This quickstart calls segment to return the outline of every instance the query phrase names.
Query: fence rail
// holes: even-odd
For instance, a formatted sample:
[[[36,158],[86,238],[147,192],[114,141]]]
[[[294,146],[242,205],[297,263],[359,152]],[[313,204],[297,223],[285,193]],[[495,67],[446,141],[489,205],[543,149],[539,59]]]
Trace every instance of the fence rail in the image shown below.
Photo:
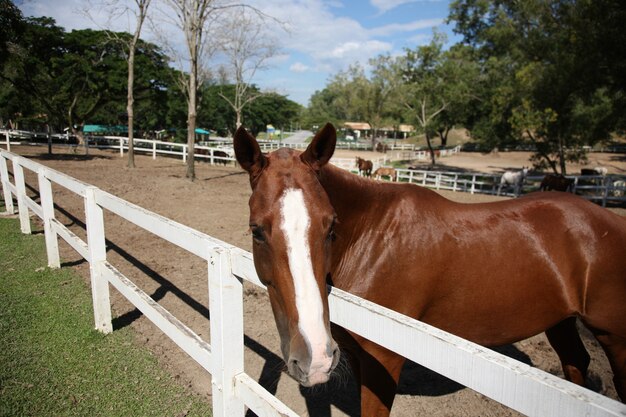
[[[516,197],[521,194],[539,190],[541,182],[545,176],[527,176],[520,188],[506,186],[501,188],[500,183],[501,175],[465,172],[457,172],[435,171],[404,169],[396,169],[398,174],[397,181],[407,182],[416,184],[433,189],[497,195]],[[589,200],[597,202],[604,206],[611,202],[621,204],[626,204],[626,176],[620,175],[613,175],[599,176],[566,176],[573,180],[571,192]]]
[[[218,163],[224,163],[235,160],[231,138],[209,142],[201,142],[195,145],[195,157],[199,159],[208,159],[211,164]],[[184,143],[167,142],[158,140],[134,138],[133,142],[135,152],[152,154],[154,159],[158,154],[181,156],[184,162],[188,156],[188,145]],[[85,148],[93,147],[101,149],[119,149],[121,156],[128,148],[128,138],[120,136],[92,136],[86,135]],[[401,151],[394,160],[425,160],[429,158],[429,153],[418,146],[413,144],[386,144],[385,149]],[[24,140],[37,136],[46,135],[32,132],[0,130],[0,134],[6,136],[6,144],[9,151],[11,144],[19,144]],[[259,144],[262,151],[267,152],[275,150],[281,147],[288,147],[296,149],[305,149],[309,143],[285,143],[281,141],[267,141],[260,140]],[[336,149],[372,151],[374,148],[371,143],[356,143],[339,141],[336,145]],[[436,150],[437,156],[445,156],[460,152],[461,146]],[[62,138],[66,145],[70,144],[69,137],[62,135],[52,135],[57,139]],[[19,141],[9,142],[10,136]],[[223,152],[228,155],[216,155],[217,152]],[[387,156],[385,160],[391,160]],[[74,144],[70,146],[78,146]]]
[[[245,373],[243,358],[243,278],[262,287],[256,274],[250,253],[116,197],[101,190],[12,153],[0,150],[0,178],[7,212],[14,213],[13,197],[17,202],[22,232],[30,233],[29,209],[42,218],[50,267],[59,268],[58,237],[66,240],[89,262],[95,326],[100,332],[112,332],[109,287],[113,286],[183,350],[212,375],[213,416],[243,417],[247,406],[260,416],[296,416],[295,412],[272,395]],[[330,288],[329,301],[332,321],[522,413],[532,416],[626,416],[625,405],[410,318],[384,308],[335,288]],[[104,210],[108,210],[207,261],[211,343],[209,344],[164,308],[108,262],[105,243]],[[77,237],[55,218],[52,188],[53,182],[85,198],[87,242]],[[41,205],[27,196],[23,168],[37,173]],[[8,173],[9,160],[12,166],[14,184]]]

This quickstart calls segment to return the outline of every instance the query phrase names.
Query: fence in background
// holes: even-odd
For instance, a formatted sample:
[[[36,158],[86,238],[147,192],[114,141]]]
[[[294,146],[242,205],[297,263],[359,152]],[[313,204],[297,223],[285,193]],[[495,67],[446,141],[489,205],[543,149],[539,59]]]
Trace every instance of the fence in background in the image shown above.
[[[200,142],[195,145],[195,157],[202,159],[210,159],[211,163],[224,163],[228,161],[234,161],[234,153],[232,147],[232,139],[222,138],[208,142]],[[169,142],[156,140],[134,138],[134,151],[151,154],[155,159],[157,154],[181,156],[184,162],[188,156],[188,145],[184,143]],[[86,142],[84,146],[87,152],[89,147],[115,149],[119,149],[121,156],[128,147],[128,138],[120,136],[86,136]],[[398,153],[392,160],[426,160],[430,157],[428,152],[420,149],[416,144],[405,145],[385,144],[386,150],[403,151]],[[12,144],[18,144],[34,137],[45,138],[47,134],[13,130],[0,130],[8,145],[7,150],[10,150],[9,136],[13,138]],[[269,152],[282,147],[290,147],[296,149],[305,149],[309,143],[287,143],[280,141],[259,140],[259,144],[262,151]],[[338,149],[371,151],[374,149],[371,143],[362,143],[338,141],[336,147]],[[69,135],[51,135],[56,144],[62,143],[70,146],[77,147],[76,142],[71,142]],[[449,155],[460,152],[460,145],[456,147],[436,150],[437,157]],[[227,155],[213,155],[213,152],[226,152]],[[388,156],[386,160],[391,160]]]
[[[433,189],[517,197],[522,194],[538,190],[543,176],[528,176],[521,187],[500,187],[501,174],[489,174],[465,172],[452,172],[406,169],[396,169],[398,181],[413,183]],[[607,204],[626,205],[626,175],[608,175],[606,176],[566,176],[574,180],[571,192],[606,207]],[[138,153],[149,153],[155,160],[157,155],[181,157],[184,163],[188,156],[188,144],[134,138],[134,150]],[[230,162],[236,163],[231,141],[224,140],[213,143],[214,146],[195,145],[195,158],[206,161],[211,164],[226,164]],[[403,149],[392,156],[385,154],[378,158],[372,158],[373,170],[390,165],[393,161],[404,160],[428,160],[430,156],[429,152],[416,150],[414,145],[389,145],[387,149]],[[128,138],[116,136],[99,136],[89,138],[85,145],[86,152],[90,147],[119,150],[121,157],[128,148]],[[22,143],[21,141],[10,142],[10,134],[16,139],[26,139],[34,133],[23,131],[0,131],[5,134],[4,144],[10,152],[10,146]],[[355,158],[333,158],[330,162],[341,168],[358,173]],[[437,150],[437,157],[446,157],[460,152],[460,145],[450,149]],[[266,152],[279,148],[281,143],[260,141],[260,148]],[[297,149],[305,149],[308,144],[285,144]],[[348,145],[355,149],[362,145],[339,142],[337,146]]]
[[[517,197],[521,194],[539,190],[544,176],[527,176],[520,188],[508,186],[500,187],[501,175],[465,172],[452,172],[400,169],[396,169],[398,175],[397,180],[416,184],[434,189],[466,192]],[[626,176],[613,175],[599,176],[566,176],[573,180],[571,192],[584,198],[598,203],[605,207],[609,203],[626,204]]]
[[[59,236],[89,262],[95,326],[100,332],[112,332],[109,287],[113,286],[183,350],[212,375],[213,415],[224,417],[244,417],[245,406],[262,416],[296,416],[294,412],[245,373],[243,357],[243,279],[263,287],[256,274],[250,253],[135,205],[97,188],[10,152],[0,150],[0,179],[7,213],[14,213],[14,197],[17,203],[22,233],[31,233],[29,210],[37,215],[43,223],[49,266],[59,268],[58,242]],[[332,321],[505,405],[530,416],[626,416],[625,405],[472,343],[332,287],[329,298]],[[205,260],[208,274],[211,345],[205,341],[148,295],[108,262],[105,244],[104,209],[109,211]],[[85,203],[87,242],[83,241],[55,218],[53,184],[63,187],[82,197]],[[24,169],[37,173],[40,203],[27,196]],[[13,183],[9,174],[8,165],[12,165]]]

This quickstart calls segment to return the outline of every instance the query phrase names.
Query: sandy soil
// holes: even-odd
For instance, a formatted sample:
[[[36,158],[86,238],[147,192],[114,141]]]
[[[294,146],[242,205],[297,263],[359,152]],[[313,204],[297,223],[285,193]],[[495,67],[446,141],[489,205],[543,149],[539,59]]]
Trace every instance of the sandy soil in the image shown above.
[[[126,161],[114,152],[91,150],[88,156],[71,154],[55,148],[55,156],[46,157],[44,148],[12,147],[14,151],[150,210],[250,251],[251,239],[247,226],[249,187],[247,175],[235,166],[213,167],[203,163],[197,163],[197,180],[192,183],[184,178],[185,168],[180,160],[137,155],[137,169],[131,170],[125,167]],[[107,212],[105,219],[109,260],[140,287],[204,338],[209,339],[207,268],[203,261]],[[358,415],[358,393],[346,370],[323,388],[302,389],[284,373],[275,326],[266,293],[246,283],[245,292],[245,351],[246,371],[280,399],[301,415],[322,416]],[[518,414],[476,393],[415,364],[409,363],[405,366],[392,416],[513,416]],[[136,332],[138,344],[147,346],[177,381],[194,391],[210,397],[210,376],[165,337],[121,296],[113,289],[114,328],[132,326]],[[557,375],[562,375],[558,361],[543,335],[499,349],[503,353]],[[483,171],[497,171],[504,168],[528,165],[527,154],[501,153],[497,155],[463,154],[441,161],[447,165]],[[54,186],[58,218],[84,239],[84,207],[81,200],[59,186]],[[586,334],[585,341],[592,356],[590,388],[616,399],[607,361],[594,341]],[[63,266],[75,268],[88,280],[88,265],[66,243],[61,243]],[[593,164],[609,166],[610,172],[626,173],[626,161],[615,156],[599,156]],[[456,193],[444,193],[448,198],[466,202],[488,201],[500,198]],[[354,152],[339,151],[339,157],[354,157]],[[27,175],[28,182],[35,188],[37,183],[33,175]]]

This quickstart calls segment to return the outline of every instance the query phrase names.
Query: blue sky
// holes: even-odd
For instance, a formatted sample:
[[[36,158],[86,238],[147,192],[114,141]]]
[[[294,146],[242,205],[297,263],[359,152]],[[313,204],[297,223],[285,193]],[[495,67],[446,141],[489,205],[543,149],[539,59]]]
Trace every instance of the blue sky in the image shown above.
[[[310,97],[315,91],[323,89],[332,76],[355,62],[366,63],[368,59],[385,53],[400,54],[405,47],[412,48],[429,42],[434,29],[447,34],[449,41],[457,40],[449,26],[444,22],[448,14],[450,0],[250,0],[245,3],[253,5],[282,22],[289,28],[288,33],[274,30],[279,51],[268,63],[268,68],[256,74],[252,82],[264,89],[278,92],[303,105],[307,105]],[[90,27],[108,27],[103,13],[91,8],[93,23],[80,11],[90,4],[85,0],[16,0],[25,16],[49,16],[55,18],[58,24],[68,30]],[[132,30],[132,19],[126,20],[117,18],[112,29],[119,30]],[[158,44],[158,39],[147,29],[142,37]],[[132,0],[120,0],[131,4]]]

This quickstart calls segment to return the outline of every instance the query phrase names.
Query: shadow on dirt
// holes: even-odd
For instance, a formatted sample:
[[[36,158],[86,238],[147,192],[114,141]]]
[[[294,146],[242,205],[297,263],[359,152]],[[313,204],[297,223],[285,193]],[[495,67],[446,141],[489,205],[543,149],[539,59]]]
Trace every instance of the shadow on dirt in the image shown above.
[[[38,154],[28,155],[28,159],[38,160],[45,161],[43,160],[52,161],[88,161],[102,159],[110,160],[114,158],[111,156],[99,154],[100,155],[86,154],[87,155],[78,153],[74,154],[53,154],[42,153]]]

